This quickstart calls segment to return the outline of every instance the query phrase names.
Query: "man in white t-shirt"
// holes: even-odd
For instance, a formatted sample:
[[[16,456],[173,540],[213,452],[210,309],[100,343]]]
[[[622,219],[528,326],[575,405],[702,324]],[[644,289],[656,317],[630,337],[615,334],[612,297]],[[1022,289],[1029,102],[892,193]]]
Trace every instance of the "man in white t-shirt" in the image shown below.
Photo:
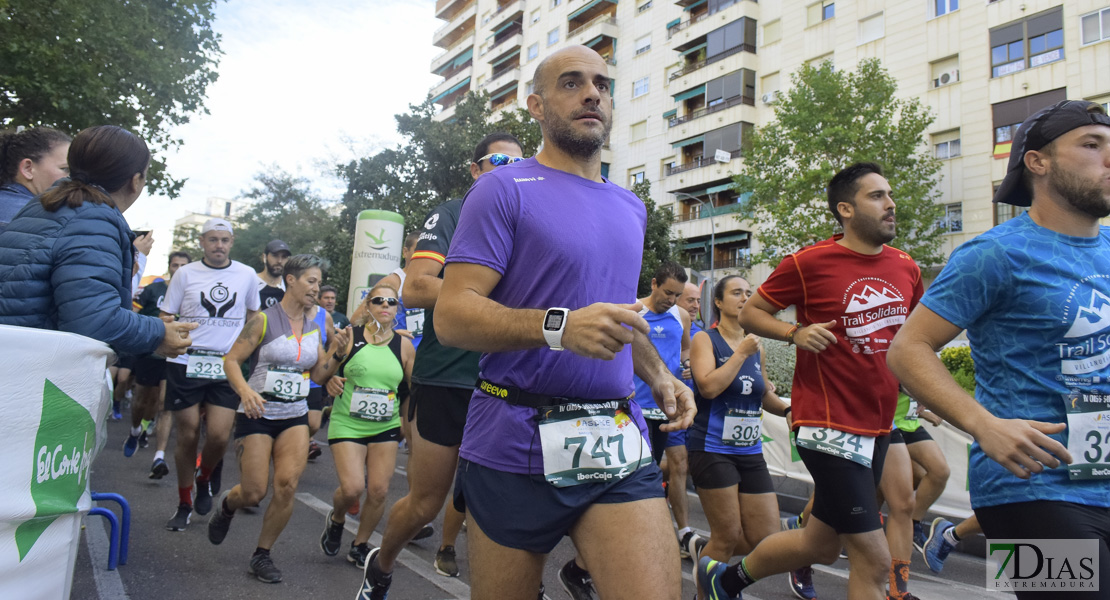
[[[173,411],[177,435],[175,458],[178,479],[179,507],[165,527],[171,531],[183,531],[188,524],[193,508],[193,476],[200,430],[201,404],[205,406],[206,438],[199,472],[196,476],[195,508],[198,515],[208,514],[212,505],[211,476],[224,454],[240,399],[229,384],[223,371],[223,357],[230,349],[248,319],[260,309],[258,278],[251,268],[228,258],[234,239],[232,226],[224,219],[214,218],[203,224],[200,241],[204,254],[203,259],[180,268],[172,279],[159,307],[163,318],[176,316],[180,321],[197,323],[189,353],[167,360],[165,410]]]

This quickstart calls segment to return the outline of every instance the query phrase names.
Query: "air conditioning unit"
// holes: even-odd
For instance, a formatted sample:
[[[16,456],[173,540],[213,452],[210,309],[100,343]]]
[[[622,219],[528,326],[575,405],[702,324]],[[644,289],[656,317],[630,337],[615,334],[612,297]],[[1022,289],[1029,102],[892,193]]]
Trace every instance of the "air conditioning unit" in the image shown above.
[[[959,73],[958,69],[953,69],[948,71],[941,73],[939,77],[934,80],[934,87],[939,87],[959,81]]]
[[[763,103],[769,104],[780,98],[782,92],[778,91],[774,91],[763,94],[762,99]]]

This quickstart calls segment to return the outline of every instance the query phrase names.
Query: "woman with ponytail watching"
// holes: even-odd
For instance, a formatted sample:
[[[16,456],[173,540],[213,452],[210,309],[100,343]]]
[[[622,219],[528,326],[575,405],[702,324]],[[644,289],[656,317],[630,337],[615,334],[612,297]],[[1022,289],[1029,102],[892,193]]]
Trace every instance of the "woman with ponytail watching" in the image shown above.
[[[4,229],[18,211],[34,198],[47,190],[57,181],[68,175],[67,156],[71,138],[62,132],[46,127],[38,127],[15,132],[0,132],[0,232]]]
[[[196,327],[195,323],[165,323],[158,318],[138,315],[131,308],[131,283],[135,236],[121,214],[137,200],[145,186],[150,153],[145,143],[129,131],[113,126],[99,126],[83,130],[71,143],[67,157],[71,178],[59,181],[21,209],[0,235],[0,324],[72,332],[108,343],[119,353],[143,355],[155,352],[168,357],[178,356],[192,343],[187,331]]]

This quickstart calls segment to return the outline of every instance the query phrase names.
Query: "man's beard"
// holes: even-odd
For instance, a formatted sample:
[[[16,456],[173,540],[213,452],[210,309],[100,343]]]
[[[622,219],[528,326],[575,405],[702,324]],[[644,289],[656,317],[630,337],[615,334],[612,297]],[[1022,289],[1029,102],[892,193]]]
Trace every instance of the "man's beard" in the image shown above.
[[[268,264],[267,265],[267,270],[268,274],[272,277],[281,277],[283,270],[283,265],[279,264],[275,265]]]
[[[860,237],[866,241],[877,246],[886,244],[892,241],[896,236],[896,229],[888,234],[884,229],[882,219],[872,219],[868,216],[865,221],[857,228]],[[886,215],[882,216],[885,220]]]
[[[572,156],[585,159],[593,158],[600,150],[602,146],[608,138],[612,126],[611,117],[607,122],[603,121],[603,130],[597,134],[578,134],[571,125],[575,117],[569,120],[558,117],[552,118],[548,117],[547,122],[548,127],[545,133],[545,143],[549,142],[564,152]],[[553,114],[545,104],[545,114]],[[594,112],[603,117],[602,113],[599,109]]]
[[[1110,199],[1097,183],[1089,182],[1078,176],[1053,168],[1049,173],[1049,183],[1058,194],[1072,207],[1082,213],[1098,219],[1110,216]]]

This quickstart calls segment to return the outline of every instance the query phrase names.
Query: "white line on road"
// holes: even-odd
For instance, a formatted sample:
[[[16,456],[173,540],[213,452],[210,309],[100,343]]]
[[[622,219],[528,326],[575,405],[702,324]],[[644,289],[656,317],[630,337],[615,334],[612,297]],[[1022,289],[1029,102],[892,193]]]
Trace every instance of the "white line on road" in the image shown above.
[[[130,600],[121,581],[118,569],[111,571],[107,570],[110,542],[105,529],[105,519],[94,515],[91,520],[86,514],[84,522],[85,537],[92,565],[93,575],[99,600]]]
[[[913,580],[918,579],[928,592],[949,593],[955,588],[965,593],[960,597],[970,599],[995,599],[1002,595],[998,592],[920,573],[912,573],[910,579],[913,588]],[[817,571],[843,578],[848,579],[849,571],[816,564],[811,567]]]
[[[446,592],[453,598],[457,600],[470,600],[470,589],[468,585],[457,578],[452,578],[441,576],[421,558],[405,548],[398,557],[397,562]],[[299,492],[295,495],[296,499],[322,515],[327,516],[332,507],[327,503],[308,493]],[[344,528],[352,534],[357,534],[358,526],[358,521],[348,516]],[[374,546],[381,546],[381,535],[376,531],[371,534],[370,543]]]

